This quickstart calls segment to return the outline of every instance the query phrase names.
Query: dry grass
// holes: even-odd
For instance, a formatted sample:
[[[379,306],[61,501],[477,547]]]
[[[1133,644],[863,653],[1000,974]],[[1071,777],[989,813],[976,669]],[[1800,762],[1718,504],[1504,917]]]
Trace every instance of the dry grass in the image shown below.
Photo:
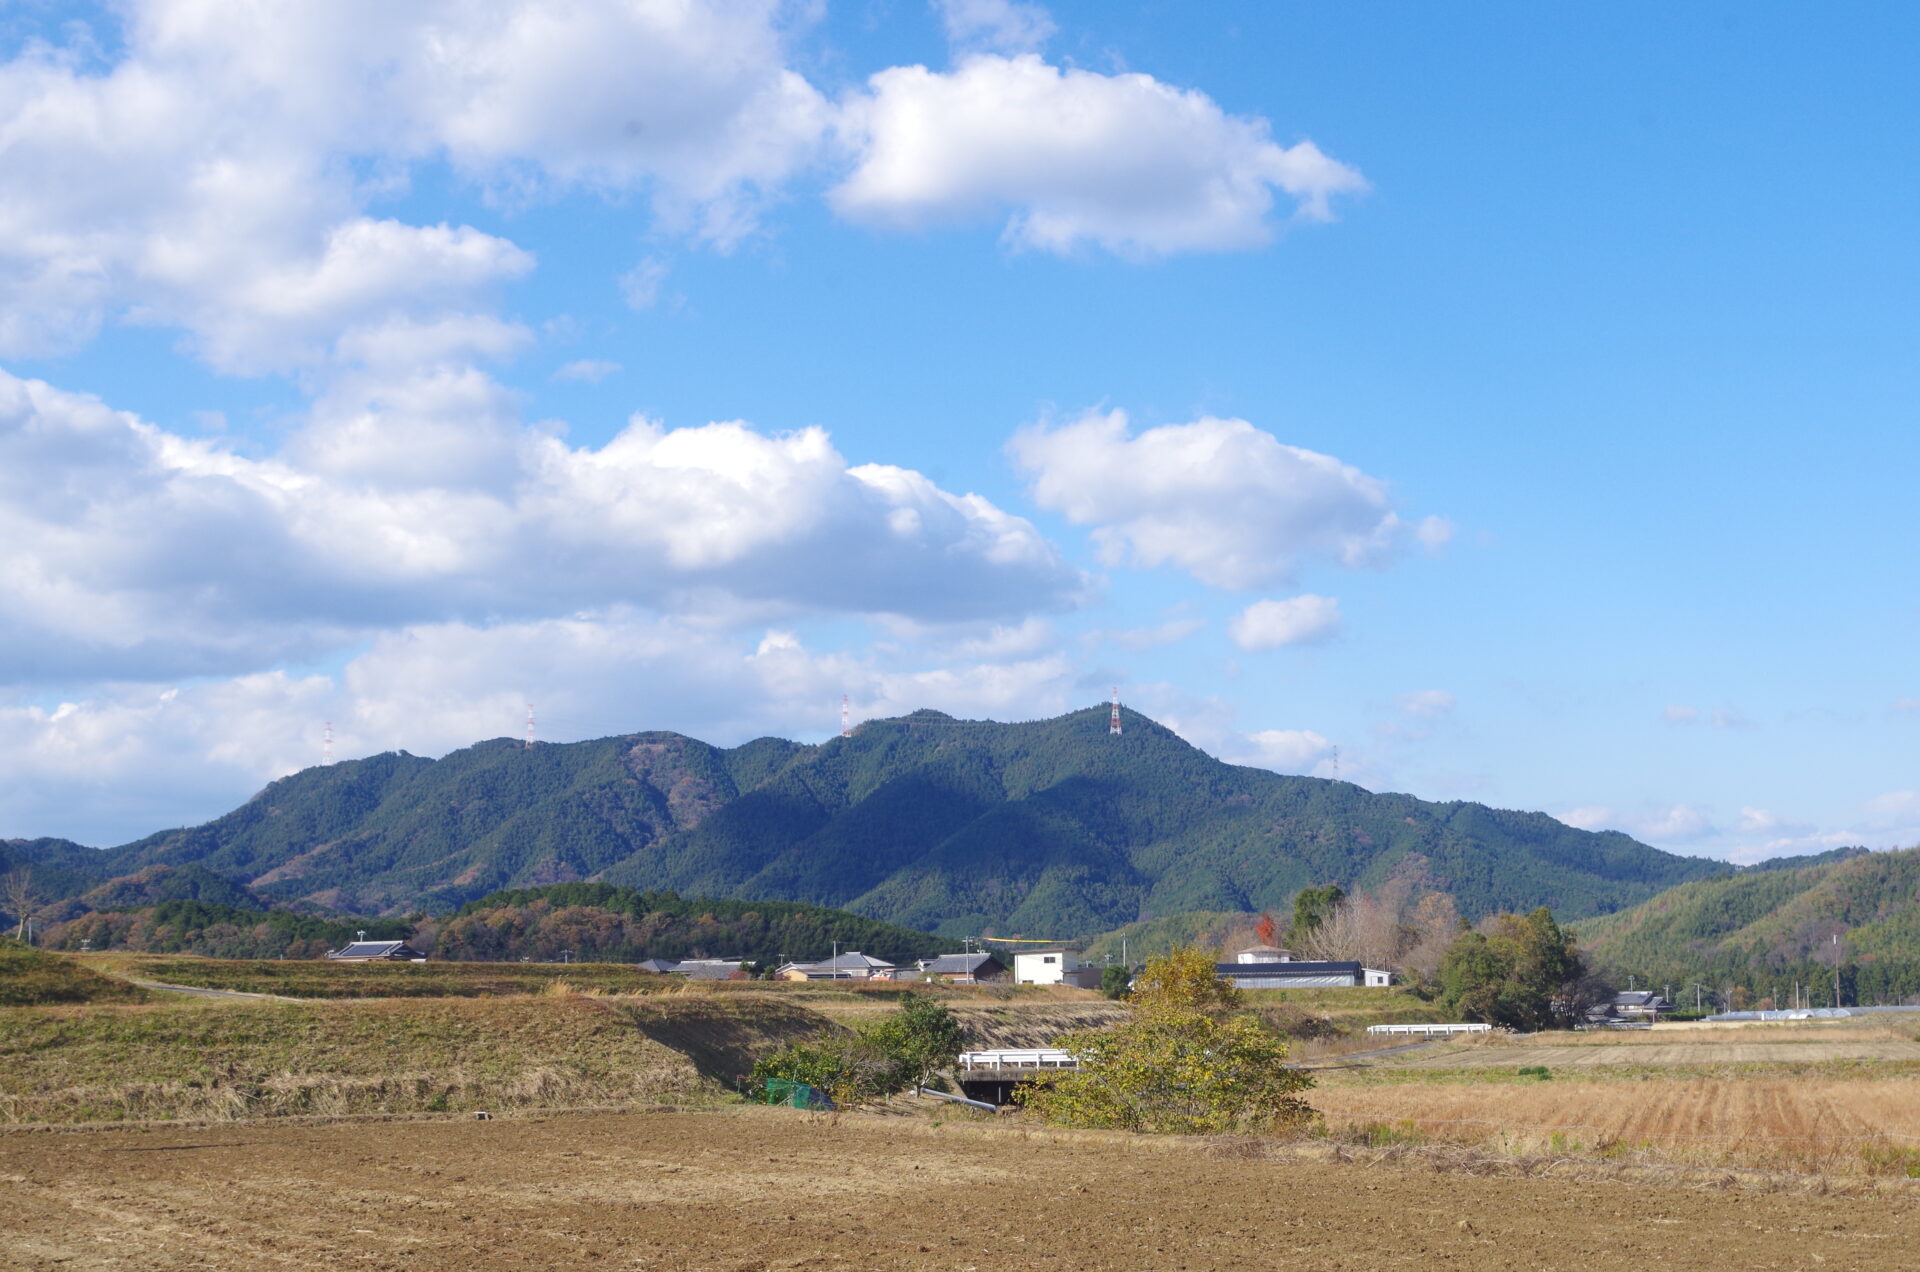
[[[0,1013],[0,1123],[67,1123],[167,1119],[224,1120],[301,1115],[341,1115],[679,1103],[717,1099],[760,1050],[834,1026],[796,1004],[759,1004],[553,995],[490,1000],[454,999],[353,1003],[172,1004],[152,1007],[22,1008]]]
[[[148,1001],[148,991],[116,977],[98,971],[73,958],[34,948],[8,938],[0,938],[0,1007],[73,1003],[110,1002],[132,1003]]]

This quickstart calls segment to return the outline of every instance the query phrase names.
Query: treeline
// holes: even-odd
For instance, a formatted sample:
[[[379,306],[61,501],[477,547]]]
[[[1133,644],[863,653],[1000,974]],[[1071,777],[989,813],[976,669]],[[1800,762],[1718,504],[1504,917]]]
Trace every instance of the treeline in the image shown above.
[[[942,952],[946,944],[932,935],[837,910],[800,903],[682,898],[672,891],[645,891],[599,883],[565,883],[538,888],[505,890],[474,901],[438,925],[434,954],[452,960],[558,959],[564,955],[578,961],[632,962],[647,958],[736,957],[762,964],[828,957],[836,944],[900,964]]]
[[[409,939],[418,924],[418,919],[324,917],[279,910],[264,911],[193,900],[175,900],[148,907],[91,913],[48,928],[43,943],[50,948],[72,951],[113,949],[155,953],[190,953],[219,958],[317,958],[355,938],[362,929],[370,940]]]

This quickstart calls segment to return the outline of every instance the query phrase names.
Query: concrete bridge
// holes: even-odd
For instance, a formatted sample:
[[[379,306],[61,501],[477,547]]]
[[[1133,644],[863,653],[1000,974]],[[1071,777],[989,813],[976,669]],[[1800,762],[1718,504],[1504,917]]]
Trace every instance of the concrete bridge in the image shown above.
[[[1010,1103],[1015,1088],[1045,1074],[1080,1068],[1080,1060],[1072,1053],[1061,1049],[1042,1048],[1038,1049],[1001,1049],[960,1053],[953,1073],[956,1080],[968,1097],[998,1106]]]

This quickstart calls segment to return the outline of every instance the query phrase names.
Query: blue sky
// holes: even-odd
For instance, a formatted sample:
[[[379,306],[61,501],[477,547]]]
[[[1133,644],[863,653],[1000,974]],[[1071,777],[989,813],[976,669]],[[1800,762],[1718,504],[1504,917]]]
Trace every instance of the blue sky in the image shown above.
[[[284,7],[221,21],[184,2],[0,8],[0,556],[0,833],[111,842],[215,815],[318,754],[326,719],[344,755],[401,747],[427,754],[520,729],[530,701],[549,739],[665,726],[721,742],[830,733],[843,691],[862,715],[934,706],[968,716],[1028,719],[1104,698],[1108,687],[1223,758],[1618,827],[1667,849],[1748,860],[1839,845],[1920,842],[1920,673],[1909,650],[1920,597],[1902,499],[1920,462],[1916,416],[1915,87],[1902,58],[1920,23],[1906,6],[1621,8],[950,3],[469,5]]]

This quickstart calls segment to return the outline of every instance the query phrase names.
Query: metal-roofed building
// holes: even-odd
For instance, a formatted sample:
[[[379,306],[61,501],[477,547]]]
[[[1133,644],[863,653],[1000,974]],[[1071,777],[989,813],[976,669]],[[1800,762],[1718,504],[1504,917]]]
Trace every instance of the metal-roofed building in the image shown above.
[[[324,957],[328,960],[350,962],[394,961],[426,962],[426,955],[402,941],[372,941],[358,940],[349,943],[340,950],[327,952]]]
[[[867,979],[892,980],[897,969],[893,963],[855,951],[850,951],[826,960],[815,962],[789,962],[776,970],[775,975],[781,979],[796,980],[839,979]]]
[[[1290,960],[1265,963],[1239,962],[1216,964],[1216,975],[1243,989],[1278,989],[1373,986],[1388,986],[1392,975],[1386,970],[1368,968],[1356,961],[1310,961]]]

